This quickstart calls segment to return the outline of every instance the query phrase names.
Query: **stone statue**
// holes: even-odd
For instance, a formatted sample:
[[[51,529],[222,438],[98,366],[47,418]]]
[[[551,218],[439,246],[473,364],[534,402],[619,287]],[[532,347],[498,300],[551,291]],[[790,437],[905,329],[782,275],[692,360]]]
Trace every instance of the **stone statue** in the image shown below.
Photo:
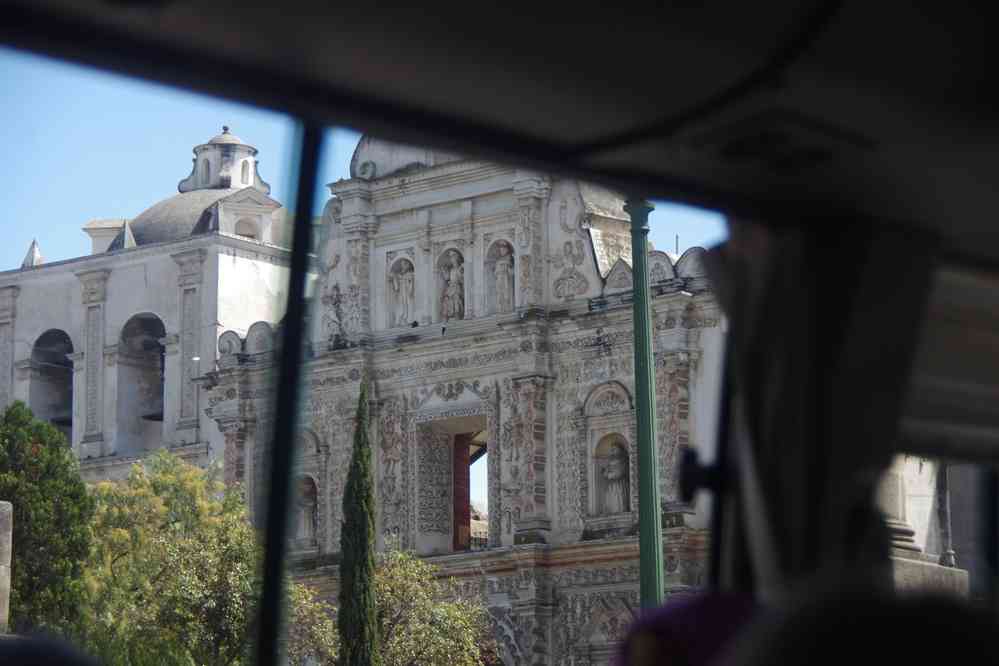
[[[448,254],[447,265],[439,270],[444,283],[444,287],[441,304],[441,316],[443,320],[456,319],[462,319],[464,314],[464,275],[463,260],[460,254],[454,250],[450,250]]]
[[[612,515],[626,512],[630,510],[630,487],[628,471],[629,464],[627,451],[619,444],[613,444],[603,460],[599,470],[604,480],[601,513],[605,515]]]
[[[390,285],[394,298],[391,326],[404,326],[409,324],[413,317],[414,311],[413,307],[414,299],[415,274],[413,266],[409,261],[404,260],[399,263],[399,272],[394,271],[389,275]]]
[[[496,260],[494,268],[495,283],[496,312],[502,313],[513,311],[513,260],[508,246],[504,243],[498,245],[499,256]]]
[[[298,513],[296,529],[296,537],[300,540],[306,542],[313,542],[316,538],[318,518],[318,512],[317,499],[314,487],[310,481],[304,480],[300,483],[298,502]]]

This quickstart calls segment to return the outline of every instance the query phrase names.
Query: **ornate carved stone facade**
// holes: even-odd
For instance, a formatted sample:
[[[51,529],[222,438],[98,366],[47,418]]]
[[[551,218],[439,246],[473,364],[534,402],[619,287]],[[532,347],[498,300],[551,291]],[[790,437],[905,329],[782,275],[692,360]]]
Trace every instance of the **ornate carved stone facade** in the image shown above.
[[[296,546],[300,573],[335,588],[333,560],[338,549],[344,476],[349,462],[356,396],[363,377],[370,383],[379,547],[406,547],[433,559],[487,601],[507,664],[605,664],[637,606],[637,492],[630,287],[628,224],[620,196],[575,182],[450,156],[444,159],[363,139],[355,157],[352,178],[331,185],[332,197],[326,208],[309,357],[305,366],[307,404],[301,421],[316,443],[302,444],[298,475],[316,480],[318,537],[316,552]],[[655,293],[657,383],[663,504],[670,592],[696,585],[706,552],[706,517],[674,501],[678,445],[701,446],[690,420],[692,394],[712,401],[717,378],[704,368],[716,368],[722,337],[717,307],[700,274],[678,273],[668,255],[653,252],[652,262],[671,277]],[[219,369],[209,374],[209,414],[224,426],[228,414],[261,415],[269,410],[265,362],[246,353],[253,337],[233,330],[219,337]],[[471,440],[487,450],[488,549],[454,552],[459,517],[458,446]],[[256,447],[242,458],[263,463],[260,435],[232,438],[234,478],[241,478],[239,445]]]

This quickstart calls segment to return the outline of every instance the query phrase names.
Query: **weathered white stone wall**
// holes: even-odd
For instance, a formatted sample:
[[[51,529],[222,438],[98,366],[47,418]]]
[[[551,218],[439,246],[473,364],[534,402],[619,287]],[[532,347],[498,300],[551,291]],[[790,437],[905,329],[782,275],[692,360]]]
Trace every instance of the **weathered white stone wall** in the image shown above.
[[[258,321],[267,321],[276,324],[283,318],[287,300],[287,289],[289,273],[284,257],[274,257],[267,254],[257,254],[233,248],[221,248],[217,254],[218,270],[216,285],[218,297],[217,320],[222,330],[231,329],[244,335],[251,325]]]

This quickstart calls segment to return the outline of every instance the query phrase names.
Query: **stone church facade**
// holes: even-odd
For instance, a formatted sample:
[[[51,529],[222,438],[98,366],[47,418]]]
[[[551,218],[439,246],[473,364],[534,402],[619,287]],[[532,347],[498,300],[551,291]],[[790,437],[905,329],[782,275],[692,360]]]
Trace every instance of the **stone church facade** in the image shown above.
[[[354,152],[349,178],[331,184],[308,283],[311,301],[300,426],[297,446],[296,495],[292,561],[295,573],[332,595],[336,587],[342,497],[351,448],[357,396],[362,379],[370,385],[370,436],[375,450],[378,546],[412,548],[486,600],[506,664],[605,664],[639,605],[630,225],[620,196],[593,185],[436,151],[399,146],[364,137]],[[83,228],[93,241],[91,255],[47,264],[34,242],[20,269],[0,272],[0,408],[17,398],[67,433],[88,481],[122,478],[141,457],[162,446],[200,465],[222,460],[227,481],[244,483],[253,519],[262,519],[280,330],[288,275],[289,220],[257,172],[257,151],[227,130],[194,149],[193,169],[172,195],[130,220],[94,220]],[[659,464],[666,593],[679,594],[705,583],[709,506],[678,501],[678,455],[685,445],[709,459],[714,445],[725,324],[704,272],[702,249],[692,248],[679,257],[649,249]],[[881,501],[896,536],[896,580],[966,592],[967,573],[935,564],[938,552],[953,559],[935,463],[906,457],[888,473]],[[487,515],[470,512],[470,466],[486,455]]]
[[[638,607],[637,491],[633,373],[630,226],[622,198],[609,191],[568,180],[427,150],[399,147],[364,137],[353,156],[350,178],[332,184],[317,251],[309,357],[305,365],[305,399],[299,435],[294,557],[299,574],[332,591],[335,586],[342,500],[359,385],[365,377],[371,386],[371,440],[375,449],[379,547],[398,545],[424,555],[487,600],[507,664],[603,664]],[[706,515],[678,499],[677,476],[679,447],[711,448],[723,333],[721,316],[703,272],[700,248],[678,257],[650,251],[660,473],[667,588],[672,593],[700,586],[706,573]],[[273,352],[251,353],[248,341],[234,331],[220,336],[219,370],[208,375],[208,412],[225,434],[226,474],[247,485],[255,511],[260,512],[274,373]],[[468,463],[484,449],[488,456],[488,546],[480,551],[469,548]]]

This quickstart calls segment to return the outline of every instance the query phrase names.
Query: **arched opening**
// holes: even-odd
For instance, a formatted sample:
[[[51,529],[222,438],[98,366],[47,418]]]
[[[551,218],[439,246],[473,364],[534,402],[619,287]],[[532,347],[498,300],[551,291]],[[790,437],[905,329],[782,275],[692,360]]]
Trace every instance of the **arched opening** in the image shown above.
[[[59,428],[71,441],[73,393],[73,363],[69,356],[73,351],[73,346],[68,334],[61,330],[51,329],[42,334],[33,345],[31,354],[32,368],[32,375],[29,388],[29,405],[37,418],[48,421]]]
[[[162,442],[162,423],[164,414],[165,349],[161,341],[166,335],[165,325],[155,314],[144,313],[133,316],[123,327],[118,347],[117,362],[117,422],[116,451],[123,455],[134,455],[159,447]]]
[[[249,184],[249,162],[244,160],[241,167],[241,183],[245,185]]]
[[[301,476],[298,481],[297,491],[296,514],[294,525],[295,546],[299,548],[312,548],[317,544],[318,522],[318,490],[315,482],[310,476]]]
[[[203,159],[202,164],[201,176],[201,180],[202,184],[208,184],[210,177],[210,161],[207,159]]]
[[[258,238],[256,223],[249,219],[241,219],[236,224],[234,230],[236,235],[247,238],[257,240]]]
[[[594,463],[596,475],[595,514],[605,516],[616,515],[629,512],[631,508],[630,497],[630,464],[627,441],[620,434],[614,433],[602,437],[594,451]]]

